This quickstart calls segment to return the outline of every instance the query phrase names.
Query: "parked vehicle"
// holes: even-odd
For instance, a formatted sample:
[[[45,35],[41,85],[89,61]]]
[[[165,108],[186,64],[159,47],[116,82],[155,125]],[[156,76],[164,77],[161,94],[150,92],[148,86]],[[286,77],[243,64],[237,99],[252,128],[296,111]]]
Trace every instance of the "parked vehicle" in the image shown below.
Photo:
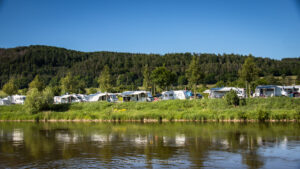
[[[124,102],[132,101],[143,102],[152,102],[154,99],[149,91],[126,91],[122,93],[121,92],[121,97],[122,97]]]
[[[172,91],[166,91],[162,92],[162,100],[169,100],[178,99],[182,100],[189,99],[192,95],[193,94],[189,91],[183,90],[176,90]]]

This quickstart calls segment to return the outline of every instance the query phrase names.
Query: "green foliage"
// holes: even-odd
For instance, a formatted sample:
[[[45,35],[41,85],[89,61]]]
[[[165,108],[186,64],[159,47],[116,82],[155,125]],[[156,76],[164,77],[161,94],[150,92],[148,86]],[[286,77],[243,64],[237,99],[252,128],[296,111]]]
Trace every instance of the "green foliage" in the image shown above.
[[[150,72],[147,64],[145,67],[144,65],[143,78],[143,86],[145,90],[148,90],[151,85],[150,74]]]
[[[3,98],[7,96],[7,94],[1,90],[0,91],[0,98]]]
[[[97,89],[95,88],[90,88],[89,90],[88,88],[87,94],[92,94],[97,93]]]
[[[112,87],[111,82],[110,70],[108,66],[106,65],[105,65],[103,70],[102,70],[101,74],[98,79],[99,87],[102,92],[106,92],[110,91]]]
[[[162,55],[156,54],[139,54],[129,53],[107,52],[82,52],[55,47],[45,46],[29,46],[27,47],[22,47],[6,49],[0,49],[0,88],[12,78],[16,79],[18,88],[28,88],[28,84],[32,81],[37,74],[43,79],[45,85],[58,86],[60,79],[65,77],[65,72],[71,72],[85,82],[87,87],[98,87],[97,81],[98,77],[105,65],[111,67],[111,73],[112,85],[116,85],[131,86],[129,85],[139,86],[143,86],[143,65],[148,65],[150,71],[165,64],[166,68],[176,74],[175,79],[186,74],[192,59],[195,55],[199,60],[199,65],[201,72],[205,74],[205,78],[200,81],[200,83],[213,84],[221,80],[226,83],[238,80],[238,71],[241,67],[247,57],[242,55],[234,54],[210,54],[204,53],[200,54],[182,53],[170,53]],[[287,76],[299,74],[300,58],[287,58],[280,60],[256,57],[254,61],[261,70],[259,76],[265,76],[270,75],[279,76],[283,74]]]
[[[183,85],[187,85],[188,84],[188,80],[185,75],[182,75],[178,77],[178,85],[182,86]]]
[[[28,88],[23,88],[25,89],[20,89],[18,90],[18,94],[22,95],[26,95],[27,91],[28,93]]]
[[[43,105],[42,106],[43,102],[42,104],[43,97],[42,99],[41,91],[40,93],[37,88],[33,88],[29,90],[26,97],[25,103],[25,107],[27,111],[28,112],[32,114],[36,114],[37,113],[42,109]]]
[[[69,93],[85,93],[85,88],[86,86],[84,81],[82,80],[80,80],[79,76],[74,77],[71,73],[68,73],[65,77],[61,79],[61,90],[62,94]]]
[[[256,65],[254,61],[254,58],[252,57],[248,57],[245,61],[240,72],[240,77],[244,80],[250,83],[251,82],[257,79],[259,72],[259,70]]]
[[[33,114],[35,114],[39,112],[40,111],[49,109],[50,105],[54,104],[53,103],[53,98],[54,96],[51,87],[47,87],[41,92],[37,90],[39,89],[35,88],[32,88],[28,91],[25,102],[25,107],[28,113]]]
[[[3,86],[2,91],[4,92],[8,95],[12,95],[17,93],[18,92],[18,88],[16,84],[16,81],[13,79],[11,79]]]
[[[164,66],[160,67],[158,67],[153,70],[151,74],[151,78],[155,85],[156,84],[160,89],[164,90],[168,87],[173,83],[174,83],[175,79],[175,75]]]
[[[222,81],[218,81],[215,85],[217,87],[222,87],[226,86],[225,82],[221,80]],[[231,85],[230,84],[230,86],[231,86]]]
[[[131,102],[121,103],[93,102],[77,103],[69,104],[51,105],[48,111],[38,111],[37,114],[32,115],[24,113],[24,106],[20,105],[4,106],[0,106],[0,119],[5,120],[16,120],[20,119],[35,120],[37,116],[41,119],[72,120],[96,119],[103,120],[111,120],[115,119],[126,120],[156,119],[169,120],[262,120],[281,120],[285,119],[290,120],[300,120],[300,99],[284,97],[275,97],[267,99],[261,98],[251,98],[247,99],[247,105],[233,107],[232,105],[228,105],[226,99],[210,99],[188,100],[173,100],[154,102]]]
[[[54,100],[53,101],[54,96],[53,89],[51,87],[47,87],[42,91],[41,95],[42,93],[42,106],[43,104],[42,108],[43,110],[45,109],[49,109],[49,106],[53,104]]]
[[[55,96],[59,96],[62,92],[61,93],[61,88],[58,86],[54,86],[51,88],[54,95]]]
[[[258,79],[259,71],[258,67],[257,66],[254,61],[254,58],[251,56],[249,56],[245,61],[243,65],[241,70],[239,71],[240,77],[243,80],[247,82],[246,85],[247,92],[248,96],[250,96],[251,90],[251,83],[257,79]]]
[[[239,105],[244,106],[247,104],[246,100],[247,99],[243,98],[239,100]]]
[[[264,121],[269,119],[270,113],[264,110],[260,109],[258,109],[257,112],[258,116],[258,120],[260,121]]]
[[[193,88],[194,92],[195,93],[196,93],[197,85],[200,81],[201,80],[204,78],[204,73],[201,72],[199,65],[199,61],[198,56],[196,59],[196,56],[193,56],[193,58],[186,73],[188,75],[186,75],[188,79],[188,83],[191,88]]]
[[[37,91],[42,91],[43,90],[45,86],[43,82],[40,78],[39,75],[36,75],[33,81],[29,83],[29,89],[36,88],[39,90]]]
[[[193,58],[186,73],[187,73],[186,77],[187,75],[189,85],[194,87],[195,86],[200,82],[200,80],[204,78],[204,74],[201,71],[199,65],[200,64],[199,61],[198,57],[194,56],[193,57]]]
[[[227,104],[230,105],[238,106],[240,102],[240,100],[238,96],[237,97],[237,93],[233,90],[232,90],[226,94],[225,97]]]

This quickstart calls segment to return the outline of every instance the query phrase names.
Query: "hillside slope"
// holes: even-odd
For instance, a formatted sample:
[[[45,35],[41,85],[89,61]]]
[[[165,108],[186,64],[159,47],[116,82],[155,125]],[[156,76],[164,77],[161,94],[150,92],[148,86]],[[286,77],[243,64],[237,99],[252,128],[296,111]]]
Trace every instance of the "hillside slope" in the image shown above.
[[[165,66],[179,77],[184,75],[193,55],[200,57],[200,61],[201,69],[206,75],[203,83],[209,84],[214,83],[220,80],[227,81],[232,81],[238,79],[238,72],[247,56],[232,54],[204,54],[176,53],[160,55],[156,54],[141,54],[129,53],[107,52],[82,52],[55,47],[47,46],[41,46],[37,45],[35,46],[21,47],[5,49],[0,49],[0,88],[12,77],[17,78],[21,88],[27,87],[27,84],[33,79],[35,75],[39,74],[46,83],[55,83],[68,72],[78,75],[87,83],[88,87],[97,87],[96,79],[105,65],[110,67],[113,78],[113,83],[125,85],[141,85],[143,78],[142,73],[144,65],[148,64],[151,70],[158,66]],[[281,75],[300,75],[300,57],[296,58],[290,58],[279,60],[255,57],[255,61],[261,70],[259,75],[263,76],[271,74],[276,76]]]

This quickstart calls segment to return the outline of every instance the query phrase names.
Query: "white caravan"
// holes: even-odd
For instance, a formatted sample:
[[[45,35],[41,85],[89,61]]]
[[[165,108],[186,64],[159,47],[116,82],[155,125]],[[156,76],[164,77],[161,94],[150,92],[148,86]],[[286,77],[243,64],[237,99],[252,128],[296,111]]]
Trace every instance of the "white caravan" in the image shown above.
[[[54,96],[54,103],[58,104],[61,103],[71,103],[80,102],[84,102],[88,101],[86,99],[86,95],[80,94],[70,94],[72,95],[67,94],[66,95],[58,96]]]
[[[182,100],[189,99],[191,95],[191,92],[190,91],[182,90],[176,90],[172,91],[166,91],[162,92],[162,100],[169,100],[178,99]]]
[[[126,91],[122,93],[121,94],[121,95],[123,99],[124,102],[133,101],[142,102],[146,102],[144,101],[150,102],[154,100],[150,92],[148,91]]]
[[[92,94],[87,96],[87,101],[90,102],[103,101],[114,102],[118,101],[118,99],[116,95],[117,94],[111,93],[106,93],[108,92],[103,93],[97,92],[99,93]]]
[[[10,105],[11,103],[9,99],[7,98],[2,98],[4,99],[0,99],[0,106],[3,105]]]
[[[14,96],[9,96],[8,99],[10,97],[11,100],[10,100],[12,104],[24,104],[26,99],[26,96],[22,95],[12,95]]]
[[[255,92],[253,96],[256,97],[269,97],[278,96],[282,96],[282,88],[278,86],[274,85],[260,85],[256,87]]]
[[[204,93],[208,93],[209,94],[209,98],[223,98],[226,94],[227,93],[231,91],[232,90],[236,92],[238,96],[238,97],[243,98],[247,97],[246,96],[245,91],[243,88],[231,87],[223,87],[219,88],[213,88],[209,90],[204,91]]]

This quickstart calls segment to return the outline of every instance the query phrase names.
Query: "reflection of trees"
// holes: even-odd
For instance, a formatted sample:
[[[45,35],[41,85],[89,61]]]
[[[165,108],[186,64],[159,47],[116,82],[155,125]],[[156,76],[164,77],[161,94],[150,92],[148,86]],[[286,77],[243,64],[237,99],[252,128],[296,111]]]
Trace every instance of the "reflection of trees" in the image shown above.
[[[211,150],[220,151],[225,151],[242,154],[242,163],[247,165],[250,168],[259,168],[264,165],[262,157],[258,152],[259,147],[267,142],[273,145],[283,140],[284,136],[298,136],[292,138],[299,139],[300,133],[299,124],[291,124],[292,127],[273,124],[269,125],[253,123],[255,124],[205,123],[196,124],[192,123],[180,124],[182,123],[168,124],[142,124],[82,123],[0,123],[0,149],[0,153],[18,154],[23,157],[19,159],[28,162],[39,160],[41,162],[47,163],[49,159],[54,160],[77,158],[95,158],[100,162],[108,164],[112,163],[117,159],[133,159],[150,161],[144,167],[152,168],[151,160],[165,160],[174,159],[185,160],[187,156],[189,161],[196,167],[201,167],[207,158]],[[13,144],[10,138],[14,129],[21,129],[23,133],[23,140],[17,145]],[[5,156],[0,159],[13,166],[16,165],[16,156]]]
[[[204,139],[200,137],[196,137],[193,139],[189,139],[188,142],[189,140],[188,152],[189,150],[190,159],[193,164],[198,167],[203,166],[203,162],[205,161],[205,157],[207,156],[209,149],[212,143],[211,142],[209,139]]]

